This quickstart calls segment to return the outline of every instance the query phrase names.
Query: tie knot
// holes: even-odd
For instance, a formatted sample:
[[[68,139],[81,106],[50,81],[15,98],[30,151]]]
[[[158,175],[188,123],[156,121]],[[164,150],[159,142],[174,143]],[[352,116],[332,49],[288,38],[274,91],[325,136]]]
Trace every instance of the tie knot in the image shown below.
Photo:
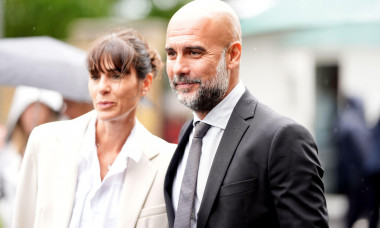
[[[193,137],[196,138],[203,138],[203,137],[207,132],[211,126],[203,122],[197,122],[195,128]]]

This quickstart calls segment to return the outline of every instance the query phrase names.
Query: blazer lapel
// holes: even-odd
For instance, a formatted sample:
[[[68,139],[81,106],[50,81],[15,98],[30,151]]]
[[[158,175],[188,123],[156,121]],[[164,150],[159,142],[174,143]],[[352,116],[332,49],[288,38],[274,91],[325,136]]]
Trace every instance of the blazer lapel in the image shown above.
[[[257,103],[257,100],[254,99],[247,90],[246,90],[235,107],[229,120],[219,145],[211,168],[201,204],[198,214],[197,228],[201,228],[205,227],[213,205],[223,181],[224,178],[234,154],[241,140],[249,126],[246,120],[253,117]]]
[[[61,218],[53,221],[60,221],[55,227],[68,227],[70,222],[73,207],[78,175],[78,160],[84,135],[88,125],[91,115],[87,115],[73,121],[70,123],[76,127],[74,128],[68,128],[71,132],[66,132],[59,137],[58,140],[61,145],[57,147],[57,153],[58,155],[56,164],[58,168],[57,169],[56,186],[58,195],[54,198],[58,201],[56,207],[57,212],[55,215]],[[75,128],[75,131],[71,130]]]
[[[146,198],[149,193],[151,187],[153,183],[157,173],[157,169],[153,167],[149,164],[151,159],[158,154],[157,150],[148,149],[144,149],[143,155],[137,164],[133,159],[128,159],[128,163],[126,175],[124,181],[120,204],[118,228],[134,227],[136,226],[140,212],[143,207]]]

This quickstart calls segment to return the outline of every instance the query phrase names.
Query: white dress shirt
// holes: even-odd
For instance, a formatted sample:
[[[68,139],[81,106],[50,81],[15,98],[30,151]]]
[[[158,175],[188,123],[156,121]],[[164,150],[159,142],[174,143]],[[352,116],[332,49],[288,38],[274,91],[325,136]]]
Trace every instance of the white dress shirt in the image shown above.
[[[73,210],[69,228],[101,228],[116,227],[119,209],[119,201],[123,183],[127,168],[128,159],[133,159],[136,163],[141,159],[142,151],[139,134],[144,128],[136,118],[136,123],[118,155],[112,165],[105,178],[101,182],[100,173],[100,168],[95,140],[95,133],[96,115],[94,115],[90,122],[88,129],[87,128],[81,150],[81,155],[78,164],[78,179]]]
[[[216,106],[208,113],[202,122],[209,124],[211,127],[203,138],[202,141],[202,152],[198,172],[197,186],[194,205],[195,212],[195,221],[197,218],[197,214],[199,210],[206,184],[208,177],[216,152],[225,129],[235,106],[245,91],[245,85],[240,81],[236,87]],[[172,199],[174,211],[177,212],[180,190],[190,149],[190,146],[192,142],[193,132],[192,132],[189,137],[188,143],[185,149],[184,155],[178,166],[176,176],[173,183]],[[193,112],[194,117],[193,124],[202,120]],[[192,223],[192,228],[196,228],[196,221]]]

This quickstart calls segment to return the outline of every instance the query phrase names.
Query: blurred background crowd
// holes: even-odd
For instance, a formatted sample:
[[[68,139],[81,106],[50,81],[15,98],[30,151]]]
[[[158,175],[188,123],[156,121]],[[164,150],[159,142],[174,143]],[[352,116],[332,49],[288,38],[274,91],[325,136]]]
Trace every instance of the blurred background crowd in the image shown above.
[[[319,146],[319,155],[325,170],[324,180],[331,227],[379,227],[378,222],[380,198],[380,93],[378,88],[380,81],[380,0],[359,1],[355,0],[226,0],[237,12],[241,20],[243,35],[243,52],[240,74],[243,82],[257,98],[280,112],[293,118],[311,130]],[[130,27],[137,29],[165,58],[165,34],[168,20],[176,10],[190,0],[112,0],[108,1],[94,0],[3,0],[0,5],[0,213],[1,227],[8,227],[12,209],[12,201],[17,183],[17,174],[28,137],[33,127],[46,122],[74,118],[93,109],[87,91],[87,73],[84,63],[86,52],[92,42],[100,35],[119,28]],[[155,79],[152,90],[139,107],[138,118],[150,131],[170,142],[176,142],[180,127],[191,115],[189,110],[179,104],[169,86],[165,72],[161,78]]]

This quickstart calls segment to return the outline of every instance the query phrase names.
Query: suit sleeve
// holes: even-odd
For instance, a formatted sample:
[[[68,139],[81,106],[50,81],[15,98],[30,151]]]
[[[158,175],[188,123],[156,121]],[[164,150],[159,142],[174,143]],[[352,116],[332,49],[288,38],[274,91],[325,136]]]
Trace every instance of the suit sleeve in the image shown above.
[[[279,128],[272,141],[269,158],[269,178],[271,193],[274,198],[275,206],[281,227],[291,228],[302,227],[328,227],[328,218],[324,193],[324,188],[322,180],[323,174],[323,170],[320,164],[317,153],[317,148],[311,134],[303,127],[297,124],[289,124]]]
[[[20,170],[18,184],[16,193],[15,206],[13,216],[13,228],[29,228],[34,226],[35,212],[36,205],[37,187],[37,161],[35,152],[37,148],[36,147],[36,136],[35,132],[32,132],[27,145],[25,153]]]

